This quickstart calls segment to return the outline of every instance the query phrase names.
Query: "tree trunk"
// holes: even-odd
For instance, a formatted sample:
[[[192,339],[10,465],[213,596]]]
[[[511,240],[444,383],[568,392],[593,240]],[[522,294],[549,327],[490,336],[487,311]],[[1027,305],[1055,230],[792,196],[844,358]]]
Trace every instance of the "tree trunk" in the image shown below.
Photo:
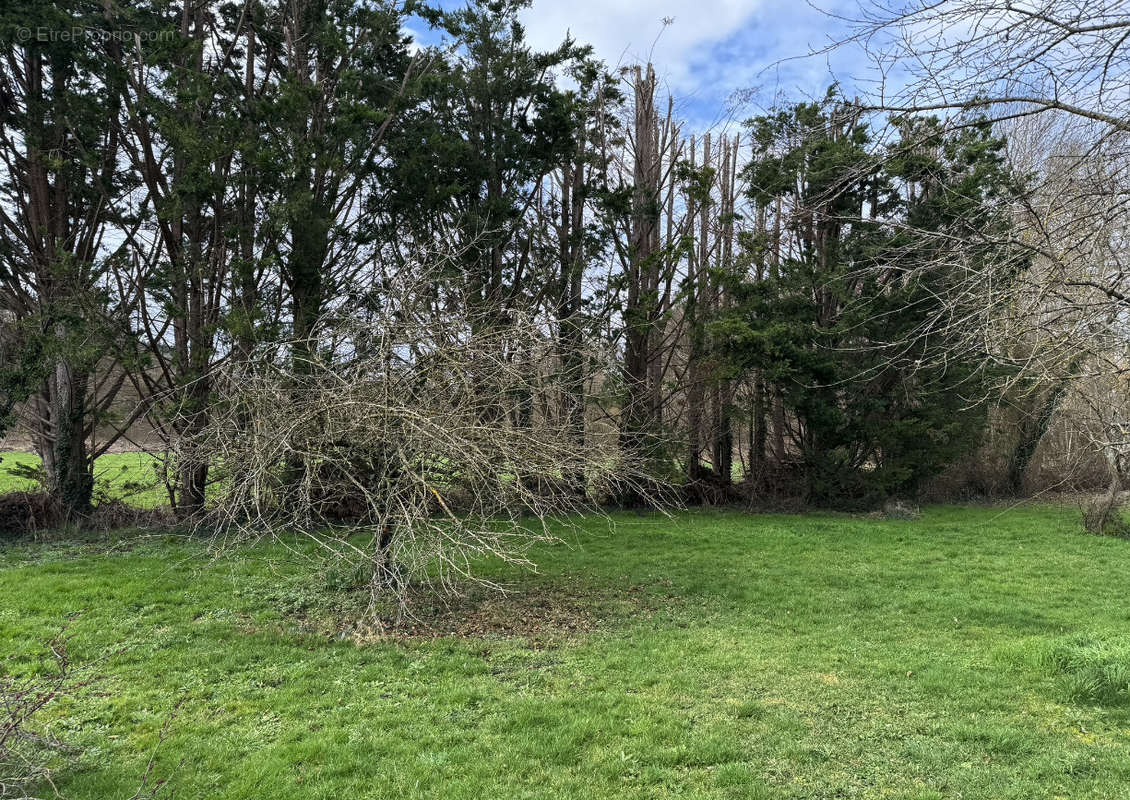
[[[765,472],[767,435],[766,421],[765,387],[761,371],[756,370],[753,379],[750,428],[749,457],[751,475],[754,480],[760,482]]]
[[[1067,391],[1068,385],[1065,380],[1047,391],[1035,412],[1025,414],[1020,421],[1018,441],[1009,456],[1006,474],[1006,484],[1011,494],[1017,496],[1023,493],[1025,477],[1032,460],[1039,445],[1050,426],[1060,402]]]
[[[783,400],[777,387],[773,387],[771,396],[772,400],[771,411],[772,415],[773,441],[774,456],[778,467],[783,466],[787,458],[785,442],[785,416]],[[775,204],[774,221],[773,246],[771,254],[771,277],[775,279],[779,277],[780,270],[781,222],[782,209],[781,202],[778,198]]]
[[[562,173],[561,216],[558,233],[560,282],[557,306],[559,357],[562,369],[562,385],[563,421],[573,441],[582,449],[585,439],[585,402],[584,398],[585,370],[581,313],[583,296],[582,284],[584,264],[584,154],[585,142],[582,136],[575,161],[567,164]],[[586,490],[586,478],[583,470],[571,470],[563,476],[570,491],[582,496]]]
[[[63,361],[56,366],[54,377],[54,416],[55,432],[53,452],[53,473],[49,477],[54,492],[60,500],[67,518],[86,516],[90,510],[93,486],[92,466],[87,452],[85,434],[87,417],[86,398],[89,377]]]
[[[700,305],[705,299],[704,285],[708,264],[708,219],[705,201],[700,210],[694,197],[688,200],[688,231],[691,241],[695,242],[695,226],[698,221],[697,248],[692,247],[688,260],[687,297],[685,303],[686,325],[688,340],[688,361],[686,375],[687,429],[688,439],[686,470],[688,481],[697,482],[702,476],[701,458],[705,395],[703,367],[704,347],[702,325],[700,319]],[[709,168],[710,156],[710,139],[708,133],[703,139],[703,169]],[[692,137],[690,145],[690,165],[692,170],[696,169],[696,140]]]
[[[651,280],[657,269],[655,254],[658,230],[660,179],[658,140],[658,120],[653,99],[657,81],[653,68],[649,64],[645,76],[637,66],[635,70],[635,139],[634,192],[630,232],[627,295],[624,307],[625,347],[623,372],[624,398],[621,410],[620,441],[622,450],[631,458],[643,460],[647,432],[651,426],[648,384],[650,357],[648,345],[652,338],[654,295],[657,281]],[[621,499],[625,505],[637,505],[641,500],[633,490],[627,489]]]
[[[724,487],[732,483],[734,437],[731,410],[733,388],[731,382],[718,372],[716,364],[716,373],[712,382],[713,437],[712,457],[717,479]],[[737,154],[737,139],[729,141],[723,136],[721,144],[719,183],[719,217],[718,270],[728,270],[732,268],[733,248],[733,217]],[[724,309],[726,302],[720,277],[716,276],[711,280],[711,305],[715,316]]]

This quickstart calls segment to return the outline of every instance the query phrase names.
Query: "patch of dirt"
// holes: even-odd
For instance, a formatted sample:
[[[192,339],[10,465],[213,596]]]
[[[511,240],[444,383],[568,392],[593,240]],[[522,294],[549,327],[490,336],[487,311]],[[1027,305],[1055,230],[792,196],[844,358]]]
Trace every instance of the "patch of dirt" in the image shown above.
[[[545,647],[600,630],[621,620],[653,617],[658,611],[678,601],[673,595],[664,596],[643,585],[633,585],[618,591],[613,587],[593,587],[578,583],[541,583],[519,587],[503,592],[477,585],[465,588],[458,596],[441,598],[432,593],[417,590],[410,596],[409,611],[397,618],[374,619],[367,614],[303,615],[298,626],[303,632],[326,634],[361,645],[384,641],[415,641],[445,638],[473,639],[514,638],[528,639],[533,647]]]

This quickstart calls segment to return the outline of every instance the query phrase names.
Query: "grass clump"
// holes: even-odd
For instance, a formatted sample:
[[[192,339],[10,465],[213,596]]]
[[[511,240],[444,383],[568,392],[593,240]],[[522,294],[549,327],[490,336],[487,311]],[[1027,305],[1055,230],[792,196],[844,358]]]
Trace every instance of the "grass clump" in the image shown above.
[[[1044,664],[1059,675],[1067,698],[1076,702],[1090,702],[1109,705],[1130,705],[1130,638],[1120,638],[1083,634],[1066,638],[1047,647],[1043,658]]]

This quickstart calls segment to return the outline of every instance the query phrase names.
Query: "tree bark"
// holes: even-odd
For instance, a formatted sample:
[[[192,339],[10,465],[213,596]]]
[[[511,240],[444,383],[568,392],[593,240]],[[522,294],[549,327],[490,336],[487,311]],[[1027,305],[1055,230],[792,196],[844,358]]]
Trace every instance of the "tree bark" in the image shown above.
[[[630,229],[627,293],[624,309],[625,349],[623,370],[624,398],[621,410],[620,442],[622,450],[632,458],[644,459],[646,434],[651,426],[648,383],[655,295],[658,285],[657,249],[660,193],[660,163],[658,121],[654,100],[657,81],[653,67],[648,65],[646,74],[635,68],[634,165],[634,191]],[[621,500],[628,505],[637,504],[640,499],[629,489]]]

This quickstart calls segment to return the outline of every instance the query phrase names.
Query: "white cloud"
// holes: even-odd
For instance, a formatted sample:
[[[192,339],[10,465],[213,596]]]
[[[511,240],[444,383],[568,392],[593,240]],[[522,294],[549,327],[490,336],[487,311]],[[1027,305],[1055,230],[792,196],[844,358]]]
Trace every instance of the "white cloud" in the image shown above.
[[[760,102],[769,102],[778,91],[793,95],[821,93],[833,78],[856,78],[864,65],[848,51],[828,56],[776,62],[824,47],[835,35],[839,24],[800,0],[534,0],[534,5],[521,14],[531,43],[541,50],[559,45],[567,29],[579,42],[593,45],[597,55],[612,67],[652,61],[668,89],[683,102],[685,113],[696,125],[709,124],[722,112],[726,100],[735,92],[757,87]],[[829,0],[824,6],[853,4],[853,0]]]
[[[567,29],[581,42],[593,45],[598,55],[613,65],[639,63],[651,60],[666,71],[673,87],[686,89],[693,80],[688,69],[691,56],[696,52],[726,38],[751,20],[765,0],[606,0],[536,0],[533,6],[522,14],[530,39],[536,47],[546,48],[559,44]]]

